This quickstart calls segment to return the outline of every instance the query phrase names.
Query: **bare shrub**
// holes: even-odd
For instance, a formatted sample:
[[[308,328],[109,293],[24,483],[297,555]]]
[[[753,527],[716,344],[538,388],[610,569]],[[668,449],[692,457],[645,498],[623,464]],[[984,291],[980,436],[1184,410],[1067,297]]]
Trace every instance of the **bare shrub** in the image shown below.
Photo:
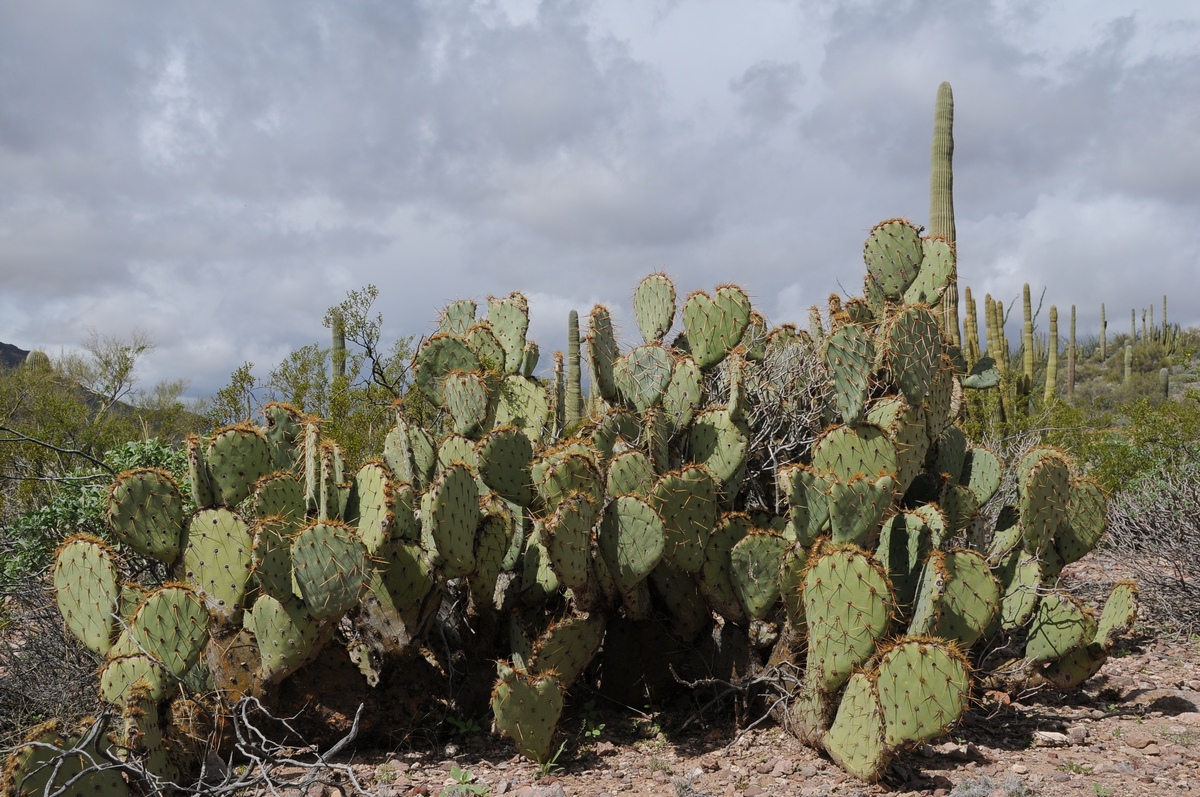
[[[1178,632],[1193,633],[1200,631],[1200,571],[1196,568],[1200,559],[1200,466],[1190,464],[1142,478],[1117,494],[1108,506],[1108,532],[1105,544],[1108,551],[1130,569],[1139,586],[1142,600],[1154,620]]]
[[[20,740],[29,727],[53,718],[73,722],[100,709],[96,676],[98,663],[94,656],[64,629],[61,616],[53,597],[39,579],[30,577],[13,590],[0,610],[0,747],[8,746]]]

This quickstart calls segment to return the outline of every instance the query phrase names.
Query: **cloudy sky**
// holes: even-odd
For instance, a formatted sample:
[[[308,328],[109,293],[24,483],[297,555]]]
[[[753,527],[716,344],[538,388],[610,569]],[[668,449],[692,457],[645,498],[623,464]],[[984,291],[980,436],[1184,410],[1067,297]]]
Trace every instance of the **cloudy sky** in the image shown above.
[[[1,0],[0,10],[0,341],[56,353],[77,346],[93,330],[118,337],[144,329],[159,345],[142,366],[142,380],[187,377],[196,396],[213,391],[245,360],[262,375],[294,347],[327,340],[323,312],[352,289],[377,284],[387,337],[426,334],[446,301],[523,290],[533,303],[533,335],[546,351],[564,346],[566,312],[604,301],[624,318],[638,278],[665,269],[685,291],[737,281],[773,322],[804,321],[807,306],[861,286],[861,244],[873,223],[896,215],[927,223],[930,136],[937,84],[949,80],[955,93],[955,197],[961,282],[1012,304],[1026,281],[1061,311],[1076,303],[1081,331],[1096,331],[1101,301],[1118,331],[1131,310],[1168,300],[1171,321],[1200,325],[1200,3],[1170,0],[588,0],[487,2],[113,2]]]

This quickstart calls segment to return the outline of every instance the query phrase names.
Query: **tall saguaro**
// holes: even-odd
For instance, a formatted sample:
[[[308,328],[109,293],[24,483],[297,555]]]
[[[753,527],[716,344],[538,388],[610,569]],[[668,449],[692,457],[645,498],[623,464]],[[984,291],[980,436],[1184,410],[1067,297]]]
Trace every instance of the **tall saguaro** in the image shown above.
[[[935,106],[934,131],[931,149],[930,216],[929,235],[942,237],[954,247],[956,240],[953,201],[953,178],[952,171],[953,149],[953,98],[950,84],[943,81],[939,87]],[[942,300],[943,328],[956,345],[961,345],[958,311],[957,262]]]

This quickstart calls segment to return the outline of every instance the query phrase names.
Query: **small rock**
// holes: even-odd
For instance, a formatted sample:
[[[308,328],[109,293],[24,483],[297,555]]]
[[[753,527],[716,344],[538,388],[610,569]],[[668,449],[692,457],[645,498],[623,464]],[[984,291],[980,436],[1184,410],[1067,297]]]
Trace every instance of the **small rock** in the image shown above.
[[[1156,756],[1161,755],[1161,749],[1157,744],[1152,742],[1145,746],[1142,751],[1144,755],[1151,756]]]
[[[667,773],[661,770],[654,770],[650,776],[652,780],[658,783],[665,783],[670,779]]]
[[[1065,773],[1057,773],[1051,778],[1055,782],[1066,782],[1071,780],[1071,774]]]
[[[618,751],[616,745],[607,741],[601,741],[596,744],[594,752],[597,756],[602,757],[616,755]]]
[[[774,767],[774,762],[770,761],[765,761],[756,765],[755,770],[758,774],[767,774],[771,773]]]
[[[1035,744],[1041,746],[1065,746],[1070,742],[1069,737],[1065,734],[1057,732],[1043,731],[1034,731],[1033,738]]]
[[[792,774],[795,768],[794,762],[783,759],[777,761],[772,769],[771,774],[776,777],[785,777]]]
[[[813,766],[809,765],[802,767],[799,771],[800,775],[805,778],[809,778],[814,777],[817,773],[817,769]]]
[[[507,780],[500,780],[495,787],[495,793],[499,795],[506,794],[509,790],[512,784]]]
[[[1018,763],[1014,764],[1010,767],[1010,771],[1018,775],[1022,775],[1026,774],[1030,771],[1027,766],[1023,764]]]
[[[1140,750],[1146,747],[1155,740],[1149,734],[1139,730],[1135,730],[1125,734],[1122,738],[1124,744],[1135,749]]]
[[[758,795],[762,795],[766,793],[760,787],[756,786],[749,786],[743,793],[743,797],[758,797]]]

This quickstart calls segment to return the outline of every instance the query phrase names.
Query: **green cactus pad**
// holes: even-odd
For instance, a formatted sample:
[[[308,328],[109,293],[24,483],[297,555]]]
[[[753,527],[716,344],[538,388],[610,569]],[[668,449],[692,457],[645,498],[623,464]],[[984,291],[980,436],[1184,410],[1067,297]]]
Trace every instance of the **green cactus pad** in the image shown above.
[[[952,360],[944,353],[930,380],[929,389],[924,402],[926,427],[929,439],[934,440],[941,436],[945,429],[953,424],[960,408],[961,400],[956,400],[956,393],[960,392],[956,386],[957,382]]]
[[[436,462],[437,452],[429,435],[422,429],[399,419],[396,424],[389,432],[384,441],[383,458],[397,479],[412,484],[415,490],[425,489],[432,477]]]
[[[205,507],[214,506],[216,502],[209,471],[204,455],[205,447],[205,442],[203,438],[194,434],[189,434],[186,438],[188,468],[189,480],[191,485],[193,500],[198,507]]]
[[[825,341],[824,360],[832,381],[834,400],[844,423],[853,425],[862,419],[871,382],[871,374],[875,356],[873,338],[867,330],[857,324],[849,323],[841,326]]]
[[[673,355],[661,345],[648,344],[634,349],[627,354],[618,358],[613,367],[613,378],[618,398],[632,410],[641,413],[659,404],[666,389],[670,383],[674,367]]]
[[[815,443],[812,450],[812,469],[819,474],[830,474],[840,481],[848,482],[857,475],[876,476],[886,474],[896,477],[898,466],[895,445],[890,439],[884,429],[874,425],[863,424],[855,427],[837,426],[828,429]]]
[[[738,346],[749,324],[751,309],[750,300],[742,289],[736,286],[726,285],[718,287],[711,297],[703,291],[695,291],[687,297],[682,312],[682,319],[690,349],[690,354],[701,369],[708,369],[716,365],[734,348]]]
[[[835,762],[851,775],[865,781],[874,782],[880,778],[892,756],[892,750],[884,743],[884,719],[875,683],[867,673],[855,673],[850,677],[837,709],[836,715],[824,737],[824,746]]]
[[[110,763],[93,742],[77,754],[62,756],[57,751],[77,748],[82,740],[83,729],[65,738],[63,725],[58,719],[36,726],[25,738],[23,744],[13,747],[0,775],[0,793],[14,797],[42,797],[49,794],[65,797],[85,797],[99,794],[103,797],[127,797],[130,791],[118,768]]]
[[[926,563],[922,581],[937,579],[941,585],[931,606],[927,608],[921,604],[935,593],[922,589],[914,611],[914,623],[909,630],[912,635],[931,635],[958,642],[963,650],[969,649],[990,625],[1000,606],[1000,588],[982,555],[972,550],[957,549],[945,553],[936,551],[932,553]],[[927,622],[917,625],[915,617],[929,618]]]
[[[873,547],[883,514],[891,504],[896,486],[896,480],[887,474],[874,478],[858,474],[845,482],[837,480],[830,485],[828,502],[832,532],[832,543],[837,544],[853,544],[862,547]]]
[[[1002,630],[1013,631],[1024,626],[1032,616],[1038,604],[1038,589],[1041,583],[1041,568],[1037,557],[1017,547],[1003,559],[994,572],[1004,589],[1000,610],[1000,622]]]
[[[368,554],[374,557],[390,539],[395,521],[394,508],[396,499],[386,465],[379,461],[369,461],[362,466],[356,474],[349,493],[345,515],[347,522],[355,526],[358,536],[366,547]]]
[[[989,449],[978,446],[972,446],[966,452],[958,481],[971,490],[980,506],[986,503],[999,489],[1003,473],[1003,467],[998,457]]]
[[[534,495],[531,472],[533,449],[530,439],[517,426],[505,426],[492,431],[479,442],[476,448],[478,456],[480,477],[487,486],[506,500],[527,507],[532,503]]]
[[[344,517],[345,506],[349,496],[350,484],[346,481],[344,458],[337,443],[331,440],[322,440],[320,446],[320,468],[318,502],[318,520],[340,519]]]
[[[597,536],[598,550],[621,593],[630,591],[646,578],[664,554],[663,521],[647,502],[632,496],[622,496],[610,501],[603,513]]]
[[[490,323],[486,321],[481,321],[470,327],[462,337],[468,348],[475,354],[478,359],[480,369],[490,373],[503,373],[506,356],[504,349],[496,336]]]
[[[107,655],[117,631],[117,621],[113,614],[117,611],[120,589],[116,565],[113,554],[107,545],[99,539],[84,535],[78,535],[68,539],[57,551],[52,572],[57,604],[67,629],[89,649],[101,656]]]
[[[324,630],[302,599],[292,596],[281,601],[270,595],[262,595],[256,601],[245,622],[247,630],[254,635],[261,657],[258,678],[266,684],[276,683],[301,667],[315,651]]]
[[[554,732],[563,709],[563,689],[558,677],[551,675],[530,675],[513,669],[500,662],[498,666],[499,677],[492,691],[491,702],[497,730],[503,735],[511,739],[521,754],[540,763],[549,760]]]
[[[904,219],[894,219],[879,223],[872,229],[864,246],[863,255],[868,274],[868,281],[876,287],[887,300],[899,301],[917,278],[923,259],[923,248],[919,230]]]
[[[603,638],[605,624],[603,615],[594,614],[587,617],[572,617],[552,624],[542,636],[534,643],[532,651],[532,667],[538,674],[552,674],[557,676],[563,688],[568,689],[579,677],[595,655]]]
[[[451,433],[446,436],[440,443],[438,447],[438,455],[437,468],[439,472],[457,463],[465,465],[474,475],[478,471],[478,455],[474,443],[465,437]]]
[[[535,442],[540,440],[546,427],[550,421],[550,405],[545,387],[537,381],[520,375],[509,375],[502,380],[498,388],[494,422],[498,426],[516,425]]]
[[[1030,627],[1026,643],[1025,656],[1030,662],[1039,663],[1058,659],[1095,639],[1098,626],[1097,621],[1079,601],[1061,591],[1053,591],[1042,598]]]
[[[514,518],[504,501],[492,499],[483,507],[481,523],[478,530],[475,551],[476,567],[468,582],[476,606],[494,606],[497,581],[504,570],[505,559],[513,542]]]
[[[903,639],[883,652],[877,668],[876,685],[884,717],[885,743],[893,747],[914,746],[937,737],[961,717],[967,705],[970,693],[970,670],[968,662],[955,646],[938,640],[918,639]]]
[[[1095,547],[1104,533],[1106,524],[1106,498],[1102,488],[1095,482],[1083,478],[1072,482],[1066,516],[1059,525],[1053,537],[1054,546],[1064,565],[1079,561]]]
[[[940,237],[932,236],[921,239],[923,256],[917,277],[905,291],[903,300],[907,304],[924,304],[930,307],[937,307],[956,276],[956,256],[953,244]]]
[[[952,426],[945,429],[937,441],[936,457],[934,461],[934,470],[938,473],[945,474],[951,483],[961,483],[965,463],[970,446],[960,428]]]
[[[469,575],[474,568],[475,533],[480,517],[478,490],[470,470],[466,465],[459,463],[446,468],[423,496],[421,502],[422,540],[434,564],[452,576]]]
[[[553,516],[547,521],[544,531],[544,544],[552,564],[562,584],[568,588],[582,593],[589,589],[592,579],[591,539],[598,512],[591,498],[585,494],[575,493],[560,501]]]
[[[543,604],[559,592],[560,583],[551,562],[551,558],[545,543],[544,534],[541,524],[535,522],[534,529],[525,542],[525,547],[520,565],[522,598],[527,605],[534,606]]]
[[[162,667],[144,654],[134,654],[114,658],[106,662],[100,671],[99,691],[102,698],[115,705],[123,705],[133,692],[134,685],[140,682],[147,691],[147,695],[153,700],[162,700],[166,695],[168,682],[166,674]]]
[[[642,280],[635,291],[633,302],[634,315],[640,331],[646,343],[661,343],[673,324],[676,306],[676,294],[674,286],[668,276],[662,273],[655,273],[649,275]]]
[[[270,402],[263,408],[267,426],[262,430],[272,448],[272,469],[276,471],[286,471],[295,472],[300,464],[303,455],[304,427],[305,418],[302,413],[288,404],[277,402]]]
[[[1100,671],[1108,657],[1102,646],[1095,644],[1087,644],[1070,652],[1061,658],[1048,663],[1038,674],[1053,688],[1061,690],[1074,689]]]
[[[853,670],[869,658],[888,627],[894,603],[886,573],[880,565],[864,551],[852,546],[829,549],[809,564],[803,583],[804,608],[808,631],[807,677],[824,692],[833,692],[846,682]]]
[[[533,341],[528,341],[525,345],[520,371],[520,375],[528,379],[534,379],[540,356],[540,349],[537,343]]]
[[[681,355],[676,358],[671,378],[662,395],[662,409],[673,430],[678,430],[688,427],[702,403],[703,391],[703,377],[699,367],[690,355]]]
[[[925,410],[921,407],[910,407],[901,395],[884,398],[873,404],[866,417],[868,422],[879,426],[884,429],[895,448],[897,461],[896,492],[902,495],[921,471],[930,444],[925,417]]]
[[[239,425],[218,430],[209,441],[205,457],[216,502],[231,508],[249,496],[256,481],[275,470],[272,446],[263,433],[256,427],[248,425]]]
[[[300,531],[293,540],[291,551],[294,578],[300,595],[315,618],[324,619],[340,617],[356,605],[367,583],[370,567],[366,547],[356,535],[352,526],[341,523],[330,521],[315,523]]]
[[[923,564],[933,547],[931,530],[925,518],[916,512],[907,511],[896,514],[884,521],[875,556],[888,574],[896,596],[897,604],[905,612],[909,611],[914,603]]]
[[[439,316],[437,333],[461,336],[465,335],[468,329],[475,324],[477,305],[475,301],[467,299],[455,301],[448,305]]]
[[[1124,580],[1116,583],[1111,590],[1101,613],[1094,642],[1107,650],[1111,649],[1115,643],[1116,636],[1129,630],[1136,619],[1138,606],[1138,587],[1133,581]]]
[[[413,366],[413,381],[416,386],[431,402],[440,407],[444,403],[443,382],[444,376],[452,371],[481,371],[481,364],[479,358],[463,339],[452,335],[440,334],[427,338],[415,354]]]
[[[1018,469],[1018,489],[1020,520],[1025,548],[1034,553],[1042,553],[1050,542],[1062,522],[1067,519],[1071,490],[1070,472],[1066,459],[1060,452],[1050,449],[1036,449],[1024,457]]]
[[[788,506],[788,517],[789,527],[800,545],[808,548],[828,526],[830,517],[827,491],[828,487],[827,478],[798,463],[783,467],[778,472],[779,489]]]
[[[209,617],[200,598],[190,589],[181,585],[167,585],[153,592],[142,602],[130,621],[129,628],[131,640],[140,650],[160,662],[176,677],[182,677],[198,661],[200,654],[208,640]],[[129,650],[120,653],[132,653],[137,651]]]
[[[412,541],[419,541],[421,530],[420,523],[417,517],[417,496],[413,486],[407,483],[401,483],[393,485],[393,525],[391,538]]]
[[[789,545],[788,541],[780,535],[759,529],[753,529],[734,546],[730,554],[731,578],[735,591],[741,600],[747,614],[753,619],[762,620],[780,597],[780,562]]]
[[[504,371],[509,374],[519,374],[524,359],[526,339],[529,323],[529,313],[528,302],[525,296],[517,291],[504,298],[488,297],[488,321],[495,335],[505,352]]]
[[[293,591],[292,577],[291,538],[294,532],[298,530],[291,521],[273,516],[269,516],[258,521],[253,528],[252,558],[254,579],[260,590],[281,600],[291,595]]]
[[[137,469],[120,474],[109,489],[105,509],[105,518],[119,541],[144,555],[171,565],[176,561],[181,549],[181,538],[184,527],[184,512],[182,495],[170,474],[164,471],[152,469]]]
[[[802,586],[808,563],[808,550],[798,544],[793,543],[785,552],[781,562],[779,575],[780,597],[792,627],[798,631],[806,628]]]
[[[705,550],[710,534],[717,521],[718,509],[717,485],[709,471],[701,467],[689,467],[663,475],[650,493],[649,504],[663,520],[664,546],[663,559],[690,574],[699,571],[704,562]]]
[[[538,494],[544,503],[547,512],[551,512],[560,500],[575,491],[590,495],[598,504],[604,496],[604,483],[597,469],[593,458],[586,447],[568,448],[550,452],[541,460],[534,464],[532,471]]]
[[[692,455],[697,464],[704,464],[721,485],[726,497],[731,498],[737,494],[745,469],[749,448],[749,429],[744,422],[734,421],[727,410],[716,409],[702,412],[696,415],[690,430],[690,442]]]
[[[771,331],[765,317],[757,311],[751,311],[749,324],[740,344],[746,360],[752,362],[761,362],[766,356],[768,339]]]
[[[219,621],[226,622],[240,616],[252,566],[253,537],[241,517],[226,508],[201,509],[191,518],[185,538],[184,570],[187,581],[204,601],[209,612]]]
[[[296,523],[303,523],[306,507],[304,487],[292,472],[278,471],[257,480],[252,491],[254,517],[280,517]]]
[[[951,483],[945,488],[940,505],[947,521],[947,530],[951,535],[967,529],[980,510],[979,502],[975,492],[968,487]]]
[[[453,430],[458,434],[468,437],[474,437],[485,427],[489,409],[489,393],[487,383],[483,374],[478,372],[452,371],[444,377],[442,388],[445,406],[450,416]]]
[[[614,368],[619,357],[619,349],[609,310],[601,305],[595,305],[591,310],[589,322],[590,333],[587,337],[587,350],[595,389],[605,401],[611,404],[618,403],[619,397],[614,377]]]
[[[941,336],[936,317],[925,306],[907,306],[892,317],[881,333],[882,341],[878,348],[880,363],[900,389],[910,405],[916,406],[924,401],[940,364],[943,351]]]
[[[627,450],[613,457],[609,463],[607,479],[607,493],[611,496],[631,495],[646,498],[655,485],[657,478],[653,465],[648,457],[639,450]]]
[[[418,605],[434,587],[435,573],[424,549],[415,543],[393,538],[384,548],[383,564],[377,569],[378,581],[372,580],[371,590],[381,602],[394,608],[395,612],[405,612]]]

